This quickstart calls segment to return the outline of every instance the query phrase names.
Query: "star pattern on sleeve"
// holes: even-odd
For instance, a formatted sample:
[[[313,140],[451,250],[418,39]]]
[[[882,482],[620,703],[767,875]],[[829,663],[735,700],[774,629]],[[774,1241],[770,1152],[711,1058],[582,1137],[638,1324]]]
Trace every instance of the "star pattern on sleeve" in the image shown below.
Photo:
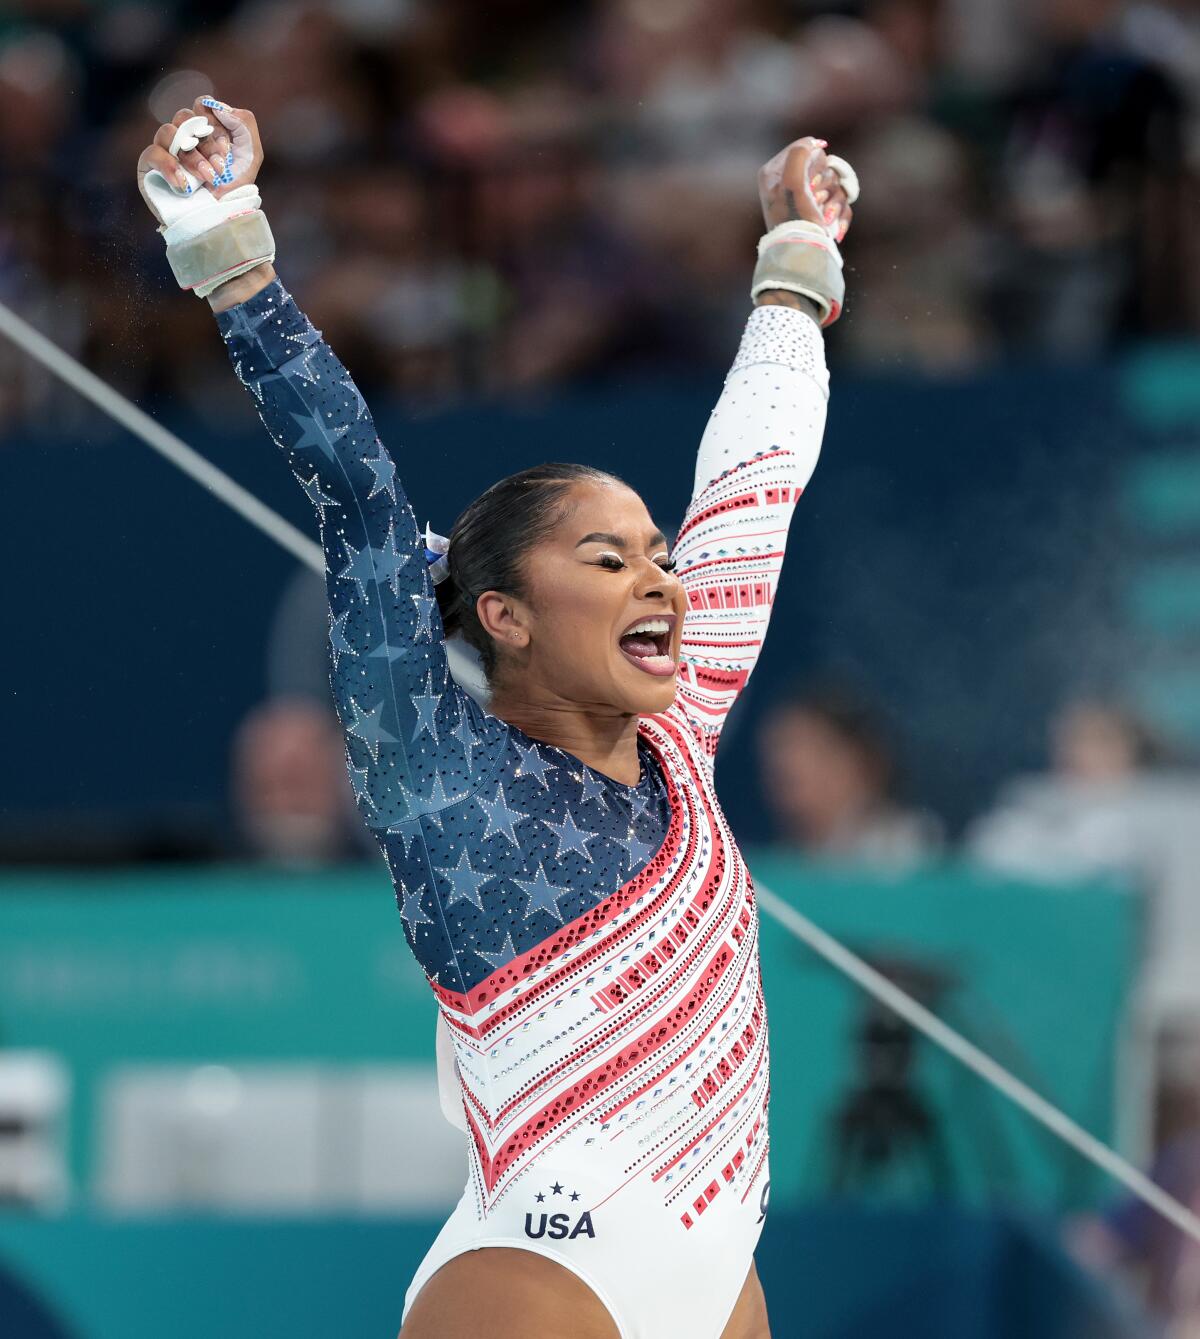
[[[239,381],[253,396],[258,405],[262,406],[264,399],[264,392],[261,382],[253,376],[249,377],[245,374],[242,359],[235,359],[233,363],[234,371]]]
[[[319,474],[314,472],[312,478],[306,481],[300,475],[296,476],[305,494],[314,507],[318,514],[318,522],[322,527],[325,523],[325,509],[331,507],[340,507],[340,502],[322,492],[319,482]]]
[[[427,811],[424,815],[425,821],[433,824],[440,829],[442,825],[440,810],[448,806],[449,798],[445,791],[442,775],[440,771],[434,771],[433,780],[428,792],[420,796],[421,800]]]
[[[520,847],[513,825],[527,816],[511,809],[507,803],[502,783],[497,782],[497,798],[490,802],[479,795],[478,802],[487,817],[487,826],[483,836],[483,841],[496,834],[503,834],[515,847]]]
[[[422,835],[419,820],[409,819],[393,825],[387,829],[388,835],[399,837],[404,849],[404,858],[407,860],[411,858],[411,852],[413,845],[419,841]]]
[[[468,851],[464,848],[456,865],[449,868],[438,868],[437,872],[450,887],[446,901],[447,907],[461,900],[470,901],[479,910],[483,909],[479,888],[492,876],[479,874],[471,867]]]
[[[435,598],[427,596],[422,593],[415,593],[410,596],[416,608],[417,620],[414,637],[432,641],[432,614],[437,602]]]
[[[374,582],[376,570],[371,547],[367,545],[358,550],[343,537],[342,543],[347,561],[346,565],[337,575],[339,579],[355,582],[362,602],[367,603],[367,582]]]
[[[649,793],[635,792],[631,798],[630,822],[636,824],[645,814],[650,801]]]
[[[504,941],[498,949],[490,952],[477,948],[472,951],[494,970],[498,970],[514,960],[519,955],[519,951],[514,944],[511,931],[509,931]]]
[[[386,659],[389,664],[404,657],[409,649],[402,643],[388,639],[386,635],[368,654],[368,659]]]
[[[374,811],[377,807],[369,793],[369,786],[370,768],[357,768],[351,761],[348,766],[348,772],[356,801],[360,804],[366,803]]]
[[[654,854],[657,848],[654,844],[644,842],[638,839],[632,827],[628,832],[627,845],[631,862],[631,869],[642,869]]]
[[[303,317],[300,327],[296,330],[288,333],[284,336],[286,343],[295,345],[304,350],[310,349],[320,341],[320,334],[307,317]]]
[[[434,920],[425,911],[421,904],[421,900],[427,888],[423,884],[411,889],[402,884],[403,889],[401,912],[402,919],[408,927],[410,934],[414,933],[417,926],[423,924],[435,924]]]
[[[289,449],[293,451],[304,452],[315,449],[332,461],[336,461],[336,453],[330,436],[318,421],[310,414],[301,414],[289,410],[291,417],[302,430],[299,439],[291,443]]]
[[[350,393],[351,401],[355,408],[356,413],[355,422],[360,421],[368,412],[365,400],[362,395],[352,377],[348,376],[339,380],[339,384]]]
[[[568,810],[562,823],[558,824],[543,820],[556,835],[558,844],[555,859],[560,861],[566,853],[573,850],[579,853],[590,863],[593,859],[587,845],[589,841],[595,840],[598,834],[581,829],[576,825],[572,813]]]
[[[333,667],[336,671],[342,654],[357,655],[358,653],[345,635],[345,626],[350,614],[350,610],[346,610],[334,619],[331,615],[329,629],[329,637]]]
[[[378,764],[381,742],[393,743],[397,742],[394,736],[382,728],[379,718],[382,713],[382,703],[372,711],[365,711],[354,698],[350,697],[347,701],[354,716],[353,722],[343,724],[347,734],[361,741],[367,748],[374,762]]]
[[[374,481],[368,496],[368,502],[381,492],[386,492],[393,504],[396,500],[395,475],[397,466],[387,453],[380,441],[376,439],[377,456],[373,457],[363,457],[362,462],[374,473]]]
[[[400,572],[412,558],[412,554],[398,551],[396,544],[395,522],[391,521],[384,544],[377,550],[372,551],[374,564],[375,580],[377,584],[387,583],[391,588],[393,595],[398,596],[400,592]]]
[[[319,350],[310,348],[293,361],[283,370],[283,375],[290,379],[298,379],[310,385],[315,385],[319,379],[319,373],[313,370],[313,364],[317,359]],[[299,340],[299,336],[289,334],[288,339]]]
[[[423,733],[428,733],[436,745],[438,738],[436,716],[437,706],[442,696],[432,690],[432,673],[428,673],[426,678],[425,693],[411,695],[411,702],[417,713],[417,720],[411,738],[414,742]]]
[[[561,924],[564,918],[558,908],[558,900],[571,893],[573,889],[550,884],[547,878],[544,866],[538,866],[534,880],[512,879],[526,894],[528,900],[524,915],[527,920],[540,911],[550,915]]]
[[[515,746],[522,759],[515,772],[518,777],[535,777],[541,786],[546,790],[550,788],[545,776],[546,772],[554,770],[554,766],[541,757],[536,744],[526,749],[519,745]]]
[[[482,743],[475,731],[470,719],[469,711],[464,701],[461,708],[458,722],[451,732],[461,743],[469,761],[473,749]]]
[[[586,767],[579,774],[575,774],[582,787],[581,804],[593,799],[598,799],[604,808],[608,807],[606,790],[598,776]]]
[[[424,790],[418,786],[409,786],[397,778],[392,783],[396,794],[404,807],[411,811],[412,816],[419,816],[422,821],[442,830],[443,824],[441,811],[450,803],[450,798],[446,793],[441,772],[436,770],[432,773],[432,780]]]

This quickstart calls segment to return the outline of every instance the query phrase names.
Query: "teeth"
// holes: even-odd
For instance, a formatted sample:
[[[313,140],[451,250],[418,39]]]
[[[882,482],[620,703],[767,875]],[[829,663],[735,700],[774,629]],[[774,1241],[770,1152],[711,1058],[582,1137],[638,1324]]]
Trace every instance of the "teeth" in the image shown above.
[[[670,625],[666,619],[647,619],[626,630],[623,636],[628,636],[640,633],[663,634],[670,632]]]

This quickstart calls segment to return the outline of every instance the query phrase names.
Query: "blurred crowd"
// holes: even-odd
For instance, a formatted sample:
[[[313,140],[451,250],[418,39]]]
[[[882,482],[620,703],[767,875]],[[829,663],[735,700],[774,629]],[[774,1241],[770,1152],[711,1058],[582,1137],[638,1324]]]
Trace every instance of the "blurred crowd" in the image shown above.
[[[1125,338],[1195,327],[1197,111],[1200,106],[1200,7],[1192,0],[768,0],[494,0],[215,0],[201,10],[160,0],[10,0],[0,15],[0,197],[0,297],[130,395],[202,404],[227,382],[203,312],[172,289],[158,239],[133,187],[133,164],[158,123],[209,90],[258,113],[269,152],[263,186],[285,275],[367,388],[421,400],[537,388],[619,372],[720,367],[744,318],[758,217],[754,170],[797,133],[820,132],[856,163],[867,191],[850,248],[851,308],[832,339],[834,358],[875,367],[956,370],[1009,352],[1073,358]],[[47,422],[66,411],[43,376],[0,349],[0,422]]]
[[[557,0],[296,0],[211,0],[202,11],[159,0],[9,0],[0,15],[0,298],[138,402],[204,407],[236,398],[206,309],[176,291],[134,183],[134,162],[160,122],[208,91],[257,112],[269,154],[261,185],[279,246],[279,268],[366,390],[420,405],[474,394],[523,393],[609,376],[718,370],[728,360],[744,318],[758,217],[756,166],[798,133],[820,132],[857,166],[866,192],[847,251],[851,305],[830,339],[832,359],[878,371],[958,372],[1001,357],[1091,358],[1126,340],[1200,329],[1200,0]],[[1078,697],[1048,725],[1045,771],[1013,782],[962,837],[961,851],[982,867],[1060,884],[1111,873],[1145,896],[1151,1045],[1164,1102],[1154,1139],[1182,1195],[1200,1197],[1197,955],[1200,951],[1200,782],[1192,769],[1121,704]],[[902,872],[942,855],[948,843],[939,821],[906,799],[900,753],[884,716],[850,684],[806,684],[774,702],[757,729],[762,795],[780,843],[812,858]],[[325,679],[325,624],[320,586],[309,581],[288,594],[274,629],[269,698],[243,723],[232,749],[230,790],[240,856],[297,868],[373,856],[353,807]],[[0,344],[0,430],[61,425],[75,409],[29,362]],[[1154,1255],[1129,1213],[1091,1226],[1082,1252],[1102,1264]],[[1169,1311],[1174,1265],[1158,1301]]]

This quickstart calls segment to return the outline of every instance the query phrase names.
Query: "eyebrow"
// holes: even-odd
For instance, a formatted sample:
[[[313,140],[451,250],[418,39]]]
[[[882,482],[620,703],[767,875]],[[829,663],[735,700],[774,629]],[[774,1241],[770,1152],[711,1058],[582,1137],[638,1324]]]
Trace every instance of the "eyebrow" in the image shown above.
[[[575,547],[579,547],[589,543],[607,543],[617,548],[624,549],[628,547],[628,543],[623,537],[607,532],[592,532],[580,539]],[[649,540],[649,545],[667,545],[666,536],[660,531],[655,531]]]

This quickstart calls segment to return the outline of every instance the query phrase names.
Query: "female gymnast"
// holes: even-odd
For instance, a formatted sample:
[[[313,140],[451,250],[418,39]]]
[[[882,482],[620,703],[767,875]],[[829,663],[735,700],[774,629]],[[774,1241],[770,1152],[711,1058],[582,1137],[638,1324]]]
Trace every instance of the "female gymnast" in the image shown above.
[[[792,509],[817,463],[828,400],[821,327],[838,317],[844,290],[839,252],[858,187],[852,170],[814,139],[798,139],[759,171],[765,223],[746,334],[699,448],[693,496],[672,552],[638,494],[620,480],[583,464],[545,464],[501,480],[464,510],[445,545],[422,535],[355,383],[275,277],[274,247],[254,184],[263,155],[253,114],[205,98],[161,127],[139,161],[139,187],[160,223],[179,284],[209,298],[236,373],[317,513],[326,562],[332,678],[356,800],[390,867],[406,937],[439,1003],[439,1068],[448,1115],[468,1133],[469,1184],[407,1290],[401,1339],[765,1339],[770,1330],[752,1256],[768,1206],[767,1045],[752,882],[714,794],[713,761],[724,718],[753,669],[767,626]],[[451,678],[444,637],[460,637],[478,652],[491,694],[485,710]]]

